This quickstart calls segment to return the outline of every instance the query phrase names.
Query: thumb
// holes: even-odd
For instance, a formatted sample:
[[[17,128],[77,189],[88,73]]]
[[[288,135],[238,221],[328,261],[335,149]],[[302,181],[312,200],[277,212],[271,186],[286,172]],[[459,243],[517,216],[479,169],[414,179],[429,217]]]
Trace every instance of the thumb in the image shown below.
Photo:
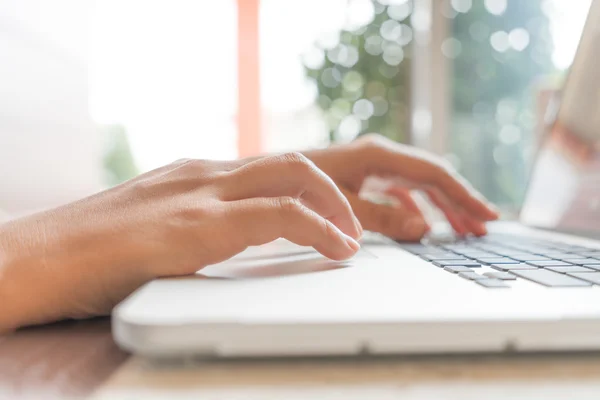
[[[383,234],[394,239],[404,241],[417,241],[421,239],[430,228],[421,214],[421,213],[410,209],[402,204],[397,205],[377,204],[366,199],[360,198],[357,194],[341,189],[347,198],[354,212],[364,229]]]

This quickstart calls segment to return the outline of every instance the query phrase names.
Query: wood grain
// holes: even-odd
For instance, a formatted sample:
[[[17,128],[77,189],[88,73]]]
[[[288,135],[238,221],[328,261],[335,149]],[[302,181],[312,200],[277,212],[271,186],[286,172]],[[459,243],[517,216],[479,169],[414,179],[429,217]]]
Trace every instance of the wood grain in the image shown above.
[[[40,327],[36,327],[20,330],[10,335],[0,337],[0,399],[34,398],[39,399],[64,398],[83,398],[90,394],[116,370],[129,356],[117,348],[112,339],[110,332],[110,319],[104,318],[85,321],[68,321]]]
[[[560,355],[495,356],[399,357],[352,359],[269,360],[215,361],[188,364],[158,363],[132,358],[95,394],[94,400],[150,399],[155,400],[178,398],[225,399],[333,399],[338,400],[379,399],[525,399],[529,400],[550,399],[600,399],[600,356],[580,354]]]

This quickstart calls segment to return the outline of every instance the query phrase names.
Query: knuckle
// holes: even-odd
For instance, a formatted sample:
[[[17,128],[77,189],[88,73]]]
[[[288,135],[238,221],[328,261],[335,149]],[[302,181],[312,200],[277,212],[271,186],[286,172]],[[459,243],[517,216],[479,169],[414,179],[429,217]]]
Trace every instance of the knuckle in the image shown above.
[[[193,187],[198,187],[211,182],[220,177],[226,175],[226,171],[219,167],[219,164],[213,161],[197,159],[189,159],[179,167],[181,169],[183,182],[186,182]]]
[[[204,166],[205,168],[207,162],[203,160],[197,159],[190,159],[184,164],[191,169],[197,170],[200,169],[204,169]]]
[[[438,181],[441,180],[445,180],[452,177],[456,174],[451,164],[445,160],[438,160],[437,162],[433,163],[434,179]]]
[[[178,220],[181,221],[195,222],[205,220],[205,219],[214,217],[220,213],[220,210],[213,204],[210,205],[203,202],[201,203],[190,201],[185,197],[183,197],[177,206],[173,207],[173,211]]]
[[[213,161],[198,159],[183,159],[176,161],[181,167],[187,170],[194,172],[202,171],[211,170],[214,163]]]
[[[295,215],[301,212],[303,207],[300,202],[300,201],[292,197],[281,197],[276,199],[276,206],[280,213],[285,216]]]
[[[436,160],[436,164],[446,172],[446,173],[451,174],[455,172],[455,169],[451,162],[446,159],[441,157],[437,157]]]
[[[356,140],[366,145],[376,145],[380,143],[383,137],[380,134],[376,133],[368,133],[364,135],[363,135],[359,138]]]
[[[380,135],[375,133],[371,133],[361,136],[357,141],[357,149],[365,154],[376,156],[386,147],[385,143],[384,143],[387,139]]]
[[[311,161],[307,157],[300,153],[296,152],[290,152],[279,157],[281,161],[295,172],[309,172],[313,170],[313,165]]]
[[[171,163],[174,165],[182,165],[190,162],[193,159],[187,158],[182,158],[178,159]]]
[[[369,134],[362,135],[357,141],[362,147],[371,149],[376,148],[381,148],[386,138],[381,135],[377,133],[367,133]]]
[[[161,187],[162,183],[157,178],[151,177],[153,178],[138,179],[131,181],[128,186],[134,195],[138,198],[145,199],[150,198],[160,192]]]

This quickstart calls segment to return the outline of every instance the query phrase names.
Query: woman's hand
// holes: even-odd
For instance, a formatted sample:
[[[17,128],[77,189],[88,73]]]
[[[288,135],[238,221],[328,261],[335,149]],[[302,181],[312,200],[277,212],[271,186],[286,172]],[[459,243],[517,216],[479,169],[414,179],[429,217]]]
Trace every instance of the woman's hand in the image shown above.
[[[320,168],[334,180],[349,200],[364,229],[379,232],[398,240],[419,240],[429,228],[417,205],[410,194],[410,189],[421,189],[426,193],[434,205],[442,211],[458,235],[474,234],[479,236],[486,234],[485,222],[499,218],[494,207],[488,202],[443,160],[421,150],[399,144],[378,135],[366,135],[349,144],[304,153]],[[373,203],[358,196],[365,180],[369,175],[388,179],[391,184],[386,192],[400,201],[398,206],[393,206]]]
[[[282,236],[300,245],[313,247],[327,257],[338,260],[351,257],[359,248],[357,241],[363,232],[347,200],[332,180],[303,155],[292,153],[279,156],[230,162],[183,160],[149,172],[119,186],[72,204],[0,226],[0,331],[28,324],[45,322],[70,317],[83,317],[108,314],[113,306],[142,284],[156,277],[191,274],[204,267],[227,259],[251,246],[264,244]]]

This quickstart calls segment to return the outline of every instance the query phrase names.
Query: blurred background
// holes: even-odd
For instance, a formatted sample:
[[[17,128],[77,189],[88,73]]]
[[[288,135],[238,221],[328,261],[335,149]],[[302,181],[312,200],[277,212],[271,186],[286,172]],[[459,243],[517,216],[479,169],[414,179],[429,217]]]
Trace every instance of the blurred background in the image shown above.
[[[0,11],[0,208],[17,215],[71,201],[181,157],[229,159],[253,154],[327,146],[330,142],[346,142],[365,132],[378,132],[396,140],[428,149],[450,160],[475,186],[510,215],[520,208],[548,97],[559,87],[573,58],[591,0],[97,0],[1,0]]]

